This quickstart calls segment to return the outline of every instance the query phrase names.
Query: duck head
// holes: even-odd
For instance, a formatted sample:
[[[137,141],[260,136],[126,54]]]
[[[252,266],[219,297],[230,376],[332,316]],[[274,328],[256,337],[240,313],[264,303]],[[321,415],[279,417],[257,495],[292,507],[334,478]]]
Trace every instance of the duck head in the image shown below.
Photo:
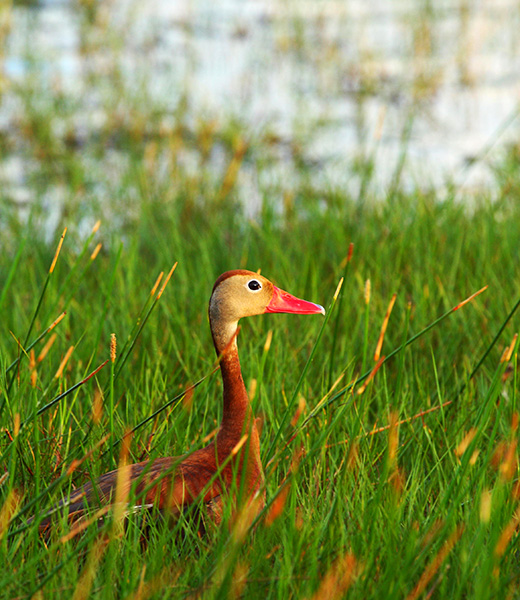
[[[256,273],[245,270],[236,270],[223,273],[215,283],[209,305],[209,317],[215,346],[218,352],[222,351],[232,338],[236,331],[239,318],[268,313],[325,314],[324,308],[317,304],[300,299],[277,287],[264,277]]]

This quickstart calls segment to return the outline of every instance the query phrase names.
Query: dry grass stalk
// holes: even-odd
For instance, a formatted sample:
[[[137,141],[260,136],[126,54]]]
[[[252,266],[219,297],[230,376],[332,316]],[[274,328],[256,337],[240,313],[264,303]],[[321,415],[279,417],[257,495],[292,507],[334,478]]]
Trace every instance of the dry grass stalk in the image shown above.
[[[359,573],[359,565],[354,555],[349,551],[335,562],[323,578],[318,589],[310,600],[335,600],[343,597],[354,582]]]
[[[333,300],[336,301],[338,297],[342,287],[344,280],[344,279],[342,276],[338,283],[337,287],[333,296]]]
[[[267,334],[266,339],[264,346],[264,352],[268,352],[270,348],[272,340],[273,334],[273,330],[269,330]]]
[[[109,439],[110,435],[111,434],[107,434],[93,446],[93,448],[86,453],[82,458],[73,460],[67,470],[67,476],[69,476],[87,459],[92,456],[93,453]]]
[[[361,387],[358,389],[357,394],[359,395],[363,394],[369,384],[375,376],[380,368],[384,362],[385,358],[383,355],[382,357],[380,357],[377,363],[374,367],[369,375]]]
[[[95,248],[90,257],[91,261],[94,261],[99,253],[102,247],[102,243],[98,243]]]
[[[484,489],[481,495],[480,504],[480,512],[479,510],[480,521],[485,524],[489,523],[491,518],[492,498],[492,492],[488,489]]]
[[[502,532],[498,541],[496,545],[494,553],[497,558],[500,558],[505,552],[508,546],[511,539],[518,528],[520,523],[520,508],[518,506],[511,519]]]
[[[92,420],[94,425],[98,425],[101,421],[103,413],[103,399],[102,392],[97,386],[94,390],[92,405]]]
[[[60,364],[60,365],[55,375],[55,379],[59,379],[62,375],[63,371],[69,360],[71,355],[74,350],[74,345],[72,345],[68,350]]]
[[[29,356],[30,381],[32,388],[36,387],[37,377],[36,360],[35,356],[34,349],[31,349]]]
[[[501,363],[508,362],[510,361],[512,355],[515,348],[518,336],[518,334],[515,334],[512,341],[510,345],[505,348],[500,360]]]
[[[283,512],[290,488],[290,484],[286,482],[281,488],[274,501],[273,501],[266,514],[264,521],[265,526],[269,527],[280,517]]]
[[[159,285],[163,277],[164,273],[165,272],[161,271],[154,284],[149,295],[153,297],[154,296]]]
[[[84,569],[80,576],[72,598],[72,600],[85,600],[90,597],[91,588],[100,562],[108,544],[108,540],[104,537],[103,537],[96,540],[90,552]]]
[[[295,427],[299,420],[302,414],[305,410],[307,406],[307,405],[306,401],[304,397],[300,395],[298,399],[298,406],[296,410],[291,419],[291,426]]]
[[[61,320],[65,317],[66,313],[66,310],[59,315],[53,323],[49,326],[48,331],[51,331],[54,327],[58,325]]]
[[[53,333],[47,341],[43,348],[38,356],[37,361],[39,363],[41,363],[46,356],[57,338],[57,334]],[[64,316],[64,312],[62,316]]]
[[[489,287],[487,285],[482,288],[461,302],[454,307],[452,311],[453,312],[460,309],[461,308],[466,304],[470,302],[477,296],[483,292]]]
[[[65,228],[60,238],[57,249],[52,262],[49,270],[49,274],[51,274],[54,270],[57,261],[59,256],[64,239],[65,236],[67,231],[67,228]]]
[[[378,361],[380,357],[382,347],[386,331],[391,313],[396,300],[397,295],[398,294],[394,293],[391,299],[388,307],[382,324],[381,329],[376,348],[374,355],[374,361]]]
[[[407,600],[417,600],[425,590],[427,586],[444,562],[461,536],[464,529],[463,525],[459,525],[446,541],[439,551],[426,568],[412,592],[407,596]]]
[[[92,524],[103,518],[109,511],[111,507],[109,504],[97,510],[90,518],[84,518],[80,521],[76,523],[69,533],[65,535],[60,538],[60,541],[63,545],[81,533],[86,529]]]
[[[168,283],[176,268],[178,263],[176,262],[175,262],[167,276],[164,282],[157,295],[156,299],[158,300],[162,295]]]
[[[238,599],[243,597],[244,590],[247,583],[247,578],[250,569],[249,565],[245,562],[239,561],[236,566],[232,577],[230,593],[229,594],[229,599]]]
[[[352,242],[349,244],[349,248],[347,254],[341,262],[339,266],[339,269],[344,269],[347,265],[352,259],[354,249],[354,245]]]
[[[10,523],[20,504],[22,499],[18,492],[13,488],[8,494],[6,499],[0,510],[0,541],[7,531]]]
[[[470,445],[476,434],[476,428],[471,428],[466,434],[461,442],[457,446],[455,449],[456,456],[460,458],[466,451]]]

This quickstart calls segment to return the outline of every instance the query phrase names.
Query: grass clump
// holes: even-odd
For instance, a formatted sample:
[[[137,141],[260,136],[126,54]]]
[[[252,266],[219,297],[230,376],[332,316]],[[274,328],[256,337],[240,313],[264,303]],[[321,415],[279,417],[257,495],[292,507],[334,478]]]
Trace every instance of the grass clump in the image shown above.
[[[138,218],[127,217],[123,230],[97,223],[86,236],[71,226],[58,253],[30,223],[18,226],[18,245],[7,245],[1,275],[3,319],[0,339],[2,444],[2,471],[0,527],[2,562],[11,566],[0,575],[3,590],[10,597],[49,595],[112,597],[252,596],[315,598],[337,596],[368,597],[503,597],[514,591],[519,575],[515,541],[518,521],[518,438],[516,313],[518,265],[510,260],[516,243],[517,204],[507,200],[475,206],[473,210],[425,196],[398,196],[392,203],[361,206],[324,189],[319,204],[303,186],[288,214],[274,214],[267,202],[257,220],[250,221],[228,200],[217,211],[184,191],[167,200],[155,193],[143,197]],[[110,517],[101,529],[94,524],[72,536],[66,523],[58,524],[46,540],[27,519],[44,512],[74,487],[113,468],[120,460],[119,438],[134,428],[127,459],[135,462],[149,456],[176,455],[201,447],[220,421],[220,390],[205,310],[213,281],[222,270],[240,267],[256,268],[296,295],[329,305],[328,321],[280,315],[246,320],[239,337],[245,382],[254,393],[253,404],[264,423],[262,436],[268,505],[252,531],[236,517],[201,539],[188,520],[168,528],[160,518],[131,516],[123,530]],[[449,315],[390,360],[378,365],[373,356],[393,293],[397,298],[387,321],[381,356],[386,356],[444,314]],[[486,284],[488,289],[455,312],[450,310]],[[111,362],[110,339],[115,332],[118,356]],[[179,265],[166,286],[166,275],[177,260]],[[183,393],[193,382],[201,382],[188,396]]]

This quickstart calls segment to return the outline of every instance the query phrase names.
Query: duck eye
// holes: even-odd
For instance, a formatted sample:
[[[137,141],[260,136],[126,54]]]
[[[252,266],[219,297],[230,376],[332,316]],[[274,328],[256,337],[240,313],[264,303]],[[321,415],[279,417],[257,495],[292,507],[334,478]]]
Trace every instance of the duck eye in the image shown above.
[[[247,287],[252,291],[259,291],[262,287],[261,283],[258,281],[254,279],[248,282]]]

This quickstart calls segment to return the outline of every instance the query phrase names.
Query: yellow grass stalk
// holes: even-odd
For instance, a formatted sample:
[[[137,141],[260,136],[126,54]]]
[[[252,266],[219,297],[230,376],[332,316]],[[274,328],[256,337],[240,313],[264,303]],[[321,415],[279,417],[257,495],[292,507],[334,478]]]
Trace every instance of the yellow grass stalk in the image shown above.
[[[500,363],[509,362],[517,342],[518,335],[519,334],[515,333],[511,344],[507,347],[505,349],[500,360]]]
[[[513,535],[518,528],[520,523],[520,507],[517,508],[511,519],[502,532],[498,541],[495,547],[495,551],[494,552],[496,557],[500,558],[505,552]]]
[[[161,271],[154,284],[150,293],[150,296],[154,296],[162,278],[165,272]]]
[[[380,368],[384,362],[385,358],[383,355],[382,357],[380,357],[377,363],[372,370],[369,375],[366,379],[362,386],[358,389],[357,394],[359,395],[363,394],[369,384],[375,376]]]
[[[492,492],[488,489],[484,489],[481,495],[480,504],[479,517],[480,515],[480,521],[485,524],[489,523],[491,518],[492,498]]]
[[[107,514],[111,508],[109,504],[97,510],[90,518],[84,518],[73,527],[70,532],[60,538],[60,542],[64,544],[80,534],[92,524],[96,522]]]
[[[55,379],[59,379],[62,375],[63,371],[69,360],[71,355],[74,350],[74,345],[72,345],[68,350],[63,359],[55,375]]]
[[[415,600],[420,597],[425,590],[427,586],[444,562],[461,536],[464,529],[463,525],[458,525],[454,532],[448,538],[439,551],[426,568],[412,592],[407,596],[406,600]]]
[[[264,521],[265,526],[270,527],[282,514],[285,506],[289,491],[290,487],[290,483],[284,483],[277,495],[275,499],[270,506],[266,514]]]
[[[90,257],[92,262],[93,261],[94,261],[99,253],[102,247],[102,243],[98,243],[91,255]]]
[[[42,349],[39,355],[38,356],[37,361],[38,363],[42,362],[57,338],[57,334],[53,333],[48,340]]]
[[[108,540],[105,536],[97,539],[90,552],[84,569],[80,576],[72,598],[72,600],[87,600],[90,596],[92,585],[100,562],[108,544]]]
[[[56,263],[60,253],[67,230],[67,228],[65,228],[60,238],[57,249],[52,262],[49,270],[49,274],[51,274],[54,270]]]
[[[323,578],[317,591],[311,598],[311,600],[332,600],[343,597],[354,582],[359,572],[359,565],[355,557],[352,552],[348,551],[335,562]]]
[[[391,313],[396,300],[397,295],[398,294],[394,293],[391,299],[384,318],[381,329],[379,337],[374,355],[374,361],[378,361],[380,357],[382,347],[386,331]]]
[[[11,489],[7,496],[4,503],[0,509],[0,541],[7,531],[10,523],[18,508],[21,502],[22,498],[15,489]]]
[[[456,456],[460,458],[464,454],[474,438],[476,434],[476,428],[471,428],[466,434],[461,442],[456,446],[455,452]]]
[[[176,268],[178,263],[176,261],[175,263],[168,274],[164,282],[157,295],[156,299],[158,300],[162,295],[166,287],[166,286],[174,272]]]

